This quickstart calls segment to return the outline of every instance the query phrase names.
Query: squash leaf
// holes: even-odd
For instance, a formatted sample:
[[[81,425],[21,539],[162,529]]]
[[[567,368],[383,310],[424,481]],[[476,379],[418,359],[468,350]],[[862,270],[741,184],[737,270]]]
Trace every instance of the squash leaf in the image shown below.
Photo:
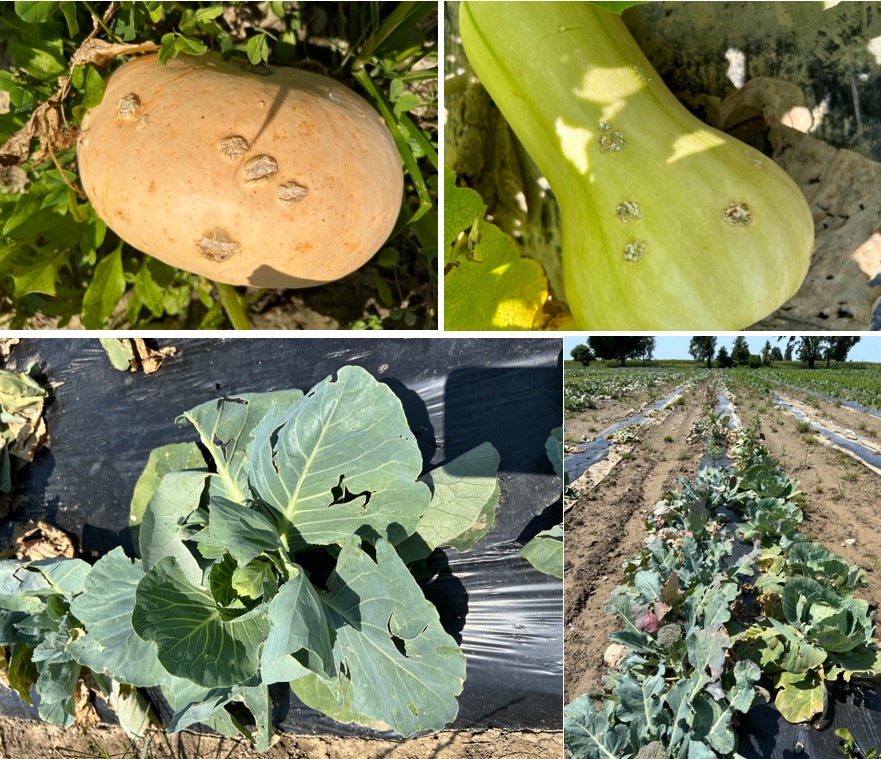
[[[471,236],[471,254],[460,255],[445,276],[445,328],[451,330],[530,330],[534,328],[548,297],[548,284],[541,265],[535,261],[521,257],[512,238],[490,223],[479,221],[475,225],[476,233]]]

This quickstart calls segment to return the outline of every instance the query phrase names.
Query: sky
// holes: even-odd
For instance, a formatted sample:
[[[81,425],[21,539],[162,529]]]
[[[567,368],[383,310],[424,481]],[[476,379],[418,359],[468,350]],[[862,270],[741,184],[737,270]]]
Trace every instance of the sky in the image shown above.
[[[654,354],[655,359],[691,359],[688,349],[691,336],[664,335],[665,336],[655,336],[656,346]],[[849,353],[848,360],[881,362],[881,335],[863,335],[860,341]],[[776,335],[764,334],[762,335],[744,335],[750,347],[751,353],[759,355],[766,341],[770,340],[772,346],[779,346],[781,351],[785,351],[787,340],[785,336],[778,343]],[[564,350],[565,358],[569,359],[572,348],[587,341],[586,336],[565,336],[564,341]],[[723,345],[730,351],[736,335],[717,336],[717,349]]]

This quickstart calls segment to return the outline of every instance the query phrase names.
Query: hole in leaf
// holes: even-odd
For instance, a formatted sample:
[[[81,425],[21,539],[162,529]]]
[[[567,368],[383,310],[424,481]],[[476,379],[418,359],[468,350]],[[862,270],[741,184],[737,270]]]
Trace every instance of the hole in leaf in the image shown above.
[[[391,623],[393,615],[390,615],[387,626],[389,637],[395,647],[401,655],[406,658],[409,658],[407,653],[405,640],[394,634],[391,629]]]

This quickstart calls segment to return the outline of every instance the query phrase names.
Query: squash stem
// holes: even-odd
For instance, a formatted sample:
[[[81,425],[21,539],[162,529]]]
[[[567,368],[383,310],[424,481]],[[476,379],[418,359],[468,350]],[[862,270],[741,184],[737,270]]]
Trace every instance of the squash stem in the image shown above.
[[[227,284],[214,282],[218,291],[221,304],[234,329],[239,330],[250,330],[251,326],[249,318],[238,293],[233,286]]]
[[[402,133],[401,124],[395,118],[388,104],[371,79],[366,69],[362,68],[353,72],[353,76],[372,97],[391,132],[405,167],[412,179],[420,202],[419,208],[415,211],[409,220],[408,224],[414,223],[433,207],[428,187],[423,177],[413,153],[408,144],[407,135]]]

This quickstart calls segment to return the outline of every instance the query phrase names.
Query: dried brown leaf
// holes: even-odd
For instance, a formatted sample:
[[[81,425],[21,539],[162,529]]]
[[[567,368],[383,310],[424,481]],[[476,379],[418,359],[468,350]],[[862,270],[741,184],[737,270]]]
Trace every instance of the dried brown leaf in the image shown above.
[[[71,71],[75,66],[90,64],[101,67],[118,55],[136,54],[158,52],[159,46],[155,43],[150,41],[136,44],[112,43],[97,38],[93,38],[86,41],[71,57]]]
[[[160,349],[155,349],[148,346],[142,338],[134,338],[135,351],[141,367],[146,374],[150,374],[158,370],[161,366],[165,358],[176,354],[178,348],[172,347],[168,347]]]
[[[12,548],[16,559],[23,561],[30,561],[48,558],[66,557],[72,559],[75,555],[75,550],[72,540],[66,533],[42,520],[36,520],[16,527],[13,533],[13,544]]]

